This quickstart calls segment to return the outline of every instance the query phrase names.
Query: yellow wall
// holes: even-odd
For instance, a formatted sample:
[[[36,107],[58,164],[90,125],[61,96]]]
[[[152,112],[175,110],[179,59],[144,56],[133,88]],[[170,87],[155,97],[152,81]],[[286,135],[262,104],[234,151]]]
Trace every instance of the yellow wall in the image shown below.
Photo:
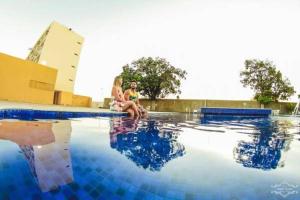
[[[0,53],[0,99],[3,100],[15,101],[24,102],[46,104],[53,104],[54,87],[56,82],[57,70],[53,68],[47,67],[33,62],[20,59],[15,57]]]
[[[61,91],[55,91],[55,104],[60,105],[70,106],[85,107],[91,107],[92,99],[91,97],[78,95],[73,94],[73,93]]]
[[[39,63],[56,68],[58,70],[57,79],[55,87],[55,90],[60,91],[73,92],[75,83],[79,60],[81,50],[84,39],[79,35],[72,30],[56,22],[53,22],[40,38],[30,53],[27,59],[32,60]]]
[[[154,101],[147,99],[140,99],[140,103],[146,108],[152,111],[165,112],[192,112],[202,107],[214,107],[237,108],[259,108],[262,106],[256,101],[252,101],[242,100],[238,101],[232,100],[210,100],[198,99],[200,100],[192,99],[158,99]],[[295,107],[295,103],[282,102],[278,103],[271,103],[265,106],[265,108],[270,108],[274,110],[280,110],[280,114],[288,114],[290,111],[290,107],[294,105]],[[110,98],[105,98],[103,108],[109,108],[109,104],[111,100]]]
[[[73,99],[72,104],[73,106],[86,107],[91,107],[92,102],[92,98],[90,97],[78,95],[73,95]]]
[[[60,105],[70,106],[72,105],[73,95],[71,92],[57,91],[55,91],[55,104]]]

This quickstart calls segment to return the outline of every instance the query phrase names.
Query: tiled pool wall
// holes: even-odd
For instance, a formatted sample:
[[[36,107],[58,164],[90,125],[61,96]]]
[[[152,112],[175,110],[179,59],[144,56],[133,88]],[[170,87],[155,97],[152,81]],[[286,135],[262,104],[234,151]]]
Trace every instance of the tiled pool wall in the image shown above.
[[[270,109],[251,109],[233,108],[202,108],[198,111],[202,114],[207,115],[227,115],[246,116],[256,116],[267,117],[271,115],[272,114],[272,110]]]
[[[73,118],[92,117],[115,117],[128,116],[127,113],[113,112],[80,112],[60,111],[48,111],[42,110],[22,109],[4,109],[0,110],[0,119],[22,119],[26,120],[39,119],[64,119]]]

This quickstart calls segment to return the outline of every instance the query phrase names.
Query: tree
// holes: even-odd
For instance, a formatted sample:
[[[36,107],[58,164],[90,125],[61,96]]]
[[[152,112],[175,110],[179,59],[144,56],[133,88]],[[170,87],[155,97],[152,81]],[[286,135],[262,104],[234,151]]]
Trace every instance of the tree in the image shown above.
[[[123,88],[124,90],[129,88],[130,83],[131,79],[137,81],[138,85],[138,91],[144,96],[148,97],[152,100],[155,100],[157,98],[164,98],[170,94],[180,94],[181,92],[180,88],[181,84],[181,79],[185,79],[187,72],[179,68],[176,68],[173,66],[165,59],[157,57],[156,58],[148,57],[143,57],[135,61],[130,64],[123,66],[123,71],[121,75],[123,79]]]
[[[252,60],[245,60],[245,69],[240,73],[241,81],[244,87],[249,87],[254,90],[255,94],[254,98],[262,104],[266,104],[272,102],[278,102],[278,100],[286,100],[290,97],[295,93],[294,87],[293,87],[288,79],[284,77],[280,71],[276,69],[276,66],[272,62],[268,61],[263,61],[254,59]]]

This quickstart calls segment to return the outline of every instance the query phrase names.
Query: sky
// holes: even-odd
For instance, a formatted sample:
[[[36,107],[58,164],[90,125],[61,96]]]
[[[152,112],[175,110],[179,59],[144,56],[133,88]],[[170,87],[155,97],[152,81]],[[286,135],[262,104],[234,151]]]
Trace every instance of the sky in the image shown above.
[[[187,79],[182,81],[180,99],[210,99],[245,100],[253,98],[253,91],[242,86],[239,75],[246,59],[260,59],[273,61],[277,67],[291,82],[298,94],[300,90],[299,68],[300,64],[300,0],[137,0],[63,0],[0,0],[0,52],[23,58],[27,57],[30,49],[53,20],[70,27],[85,38],[78,68],[75,89],[76,94],[91,96],[96,101],[102,101],[104,97],[109,97],[114,77],[122,72],[122,66],[140,58],[149,56],[166,58],[173,65],[187,71]],[[296,94],[291,100],[296,101]]]

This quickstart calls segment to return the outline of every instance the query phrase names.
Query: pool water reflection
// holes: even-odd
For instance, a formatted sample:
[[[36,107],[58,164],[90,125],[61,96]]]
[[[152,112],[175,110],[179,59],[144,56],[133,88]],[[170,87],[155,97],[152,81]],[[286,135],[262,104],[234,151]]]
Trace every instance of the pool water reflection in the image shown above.
[[[185,150],[183,145],[177,142],[178,135],[179,135],[178,131],[172,130],[161,130],[158,128],[155,120],[142,121],[142,122],[139,126],[137,120],[118,118],[120,119],[112,119],[111,122],[110,141],[111,147],[123,154],[131,160],[136,163],[137,166],[141,166],[145,169],[149,169],[153,171],[158,171],[169,161],[185,154]]]
[[[69,149],[69,142],[71,134],[71,121],[51,122],[39,122],[17,121],[1,121],[0,138],[3,139],[8,140],[18,145],[20,150],[19,152],[23,154],[23,158],[26,160],[32,174],[42,192],[47,192],[57,188],[59,186],[68,184],[73,182],[73,176],[72,167]]]
[[[284,167],[284,160],[283,155],[290,149],[290,145],[293,138],[293,128],[297,127],[290,122],[285,120],[279,121],[277,120],[273,121],[269,119],[263,118],[245,118],[245,117],[238,121],[232,117],[228,119],[223,117],[218,118],[214,117],[216,119],[210,120],[208,116],[206,119],[202,119],[202,124],[212,124],[217,125],[218,121],[227,127],[231,127],[236,126],[235,130],[242,129],[236,133],[241,133],[250,134],[252,140],[248,141],[239,140],[237,147],[234,148],[234,157],[236,161],[246,167],[261,169],[266,170],[275,169],[278,167]],[[295,133],[300,130],[294,130],[294,134]],[[245,132],[246,130],[251,132]]]
[[[0,120],[0,199],[152,199],[283,199],[300,199],[300,174],[298,173],[300,165],[299,157],[300,149],[300,120],[296,118],[238,118],[209,116],[199,119],[198,115],[184,115],[180,114],[166,115],[150,115],[149,119],[136,120],[125,118],[87,118],[83,119],[34,121]]]

